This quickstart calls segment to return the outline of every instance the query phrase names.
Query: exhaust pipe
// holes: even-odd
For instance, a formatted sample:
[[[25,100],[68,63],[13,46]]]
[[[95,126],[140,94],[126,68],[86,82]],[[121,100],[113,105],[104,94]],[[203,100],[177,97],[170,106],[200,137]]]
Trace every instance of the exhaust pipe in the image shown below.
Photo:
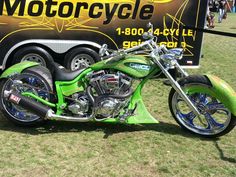
[[[54,111],[50,109],[47,113],[46,117],[45,118],[45,119],[52,120],[59,120],[63,121],[78,122],[87,122],[91,121],[94,117],[93,114],[89,116],[85,117],[75,117],[65,116],[57,115],[53,112]]]
[[[25,109],[43,118],[45,118],[47,114],[47,112],[51,109],[33,100],[29,99],[29,98],[13,92],[14,93],[8,93],[8,101],[9,101],[15,104],[20,106]],[[4,95],[6,96],[8,91],[4,91]]]
[[[45,119],[52,120],[72,121],[75,122],[87,122],[93,119],[94,117],[92,113],[90,116],[84,117],[74,117],[66,116],[56,115],[53,110],[35,101],[30,99],[27,97],[20,95],[20,94],[5,90],[4,92],[4,96],[12,103],[16,104],[29,111]]]

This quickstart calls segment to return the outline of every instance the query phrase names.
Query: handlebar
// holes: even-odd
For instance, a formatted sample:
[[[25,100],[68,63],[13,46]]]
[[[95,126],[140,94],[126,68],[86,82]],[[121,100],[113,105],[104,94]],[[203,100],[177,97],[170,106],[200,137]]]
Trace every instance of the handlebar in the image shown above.
[[[102,59],[107,59],[112,58],[108,61],[110,62],[117,61],[123,58],[124,58],[124,56],[130,53],[134,52],[138,53],[138,50],[145,48],[149,52],[151,57],[157,57],[162,60],[171,60],[181,59],[183,55],[183,49],[175,48],[177,49],[172,49],[168,50],[165,45],[158,46],[156,42],[157,39],[158,38],[153,35],[153,26],[150,22],[148,25],[149,29],[150,27],[149,32],[145,32],[143,35],[143,39],[148,39],[139,45],[124,50],[120,50],[113,52],[109,55],[108,56],[104,56],[106,54],[110,52],[109,51],[107,47],[107,45],[103,45],[100,50],[99,52],[100,56],[103,56]]]

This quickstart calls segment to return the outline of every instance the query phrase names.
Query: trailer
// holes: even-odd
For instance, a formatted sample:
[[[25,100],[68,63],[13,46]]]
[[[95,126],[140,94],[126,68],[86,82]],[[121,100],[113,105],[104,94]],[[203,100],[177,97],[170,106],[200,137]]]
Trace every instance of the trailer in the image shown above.
[[[143,42],[142,35],[146,29],[146,25],[149,21],[155,25],[154,33],[158,38],[158,44],[164,44],[169,48],[173,48],[178,46],[178,41],[181,34],[181,45],[185,50],[184,58],[180,64],[189,67],[198,67],[201,54],[201,50],[203,34],[192,30],[180,30],[181,27],[186,25],[200,28],[204,28],[206,16],[207,1],[195,0],[101,0],[99,1],[93,0],[0,0],[0,68],[3,70],[16,63],[27,60],[40,62],[41,64],[46,66],[52,60],[59,63],[69,69],[74,70],[85,67],[100,60],[98,52],[102,44],[106,43],[111,49],[128,48],[137,45]]]

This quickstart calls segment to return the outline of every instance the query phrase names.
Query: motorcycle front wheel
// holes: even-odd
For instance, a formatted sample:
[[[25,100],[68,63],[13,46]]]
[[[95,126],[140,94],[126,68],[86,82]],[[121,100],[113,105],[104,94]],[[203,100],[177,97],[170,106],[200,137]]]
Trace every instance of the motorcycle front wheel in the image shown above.
[[[26,69],[23,73],[19,74],[12,78],[0,80],[0,109],[4,116],[10,121],[17,125],[24,126],[36,126],[41,124],[44,123],[44,119],[34,114],[29,110],[27,110],[21,107],[20,106],[8,101],[8,98],[5,97],[4,92],[5,91],[11,91],[11,90],[19,94],[23,92],[30,92],[46,100],[50,100],[51,98],[50,93],[52,93],[53,89],[51,76],[47,68],[41,66],[37,66],[32,68]],[[31,99],[33,98],[28,98]]]
[[[192,102],[198,109],[201,114],[201,117],[196,116],[190,109],[180,95],[172,88],[169,95],[169,107],[173,117],[176,121],[182,128],[186,130],[204,137],[210,137],[208,138],[218,137],[226,134],[234,128],[236,124],[236,118],[223,104],[212,95],[204,93],[199,92],[189,93],[186,92],[187,95]],[[205,76],[197,75],[193,75],[180,80],[179,83],[183,90],[187,90],[192,87],[196,86],[200,86],[204,91],[204,88],[208,89],[212,87],[211,83]]]

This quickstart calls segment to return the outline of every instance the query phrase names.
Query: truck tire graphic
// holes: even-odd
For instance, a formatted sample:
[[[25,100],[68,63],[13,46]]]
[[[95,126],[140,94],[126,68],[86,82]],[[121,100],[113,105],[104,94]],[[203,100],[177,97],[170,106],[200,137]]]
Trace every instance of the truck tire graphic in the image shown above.
[[[76,70],[88,67],[90,65],[98,61],[100,61],[100,58],[97,52],[90,48],[84,47],[77,47],[66,53],[64,60],[64,66],[68,69],[73,71]]]
[[[36,46],[27,46],[29,47],[24,47],[17,50],[15,54],[13,56],[12,64],[18,63],[24,61],[34,61],[39,63],[43,66],[45,66],[51,69],[50,66],[50,62],[54,61],[53,60],[52,56],[44,49],[40,47]]]

